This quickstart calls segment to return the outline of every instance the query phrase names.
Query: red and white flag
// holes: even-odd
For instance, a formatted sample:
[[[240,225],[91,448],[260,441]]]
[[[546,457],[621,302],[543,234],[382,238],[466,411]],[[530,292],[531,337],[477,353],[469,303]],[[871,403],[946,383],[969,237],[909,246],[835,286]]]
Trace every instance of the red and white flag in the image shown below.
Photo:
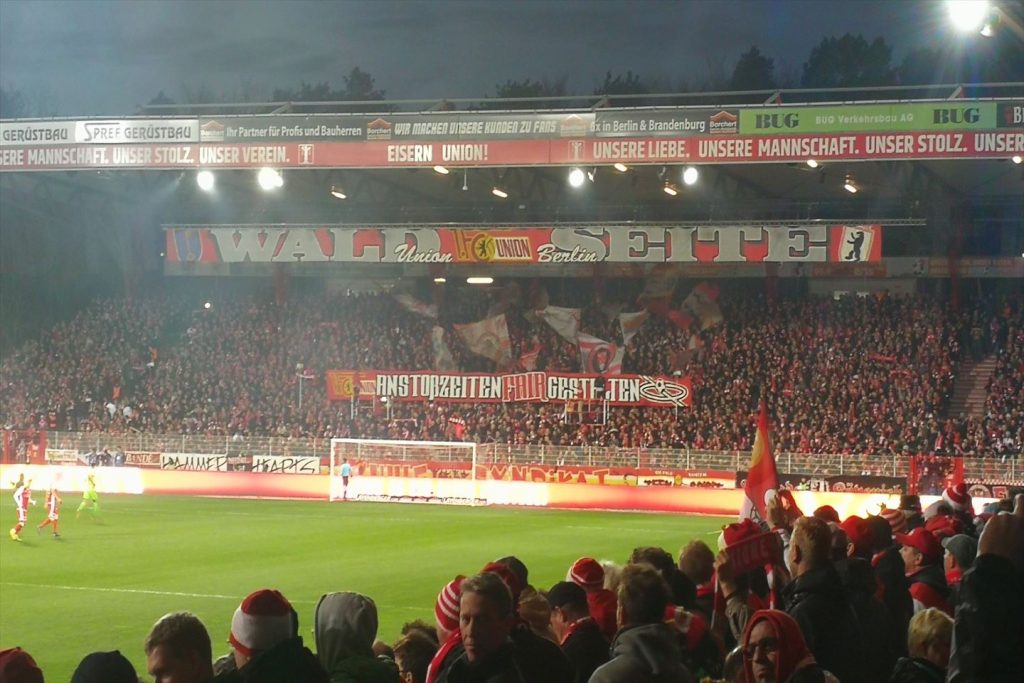
[[[579,348],[583,372],[601,375],[617,375],[622,373],[622,361],[624,354],[624,349],[620,349],[614,344],[586,334],[579,334]]]
[[[456,332],[461,338],[471,352],[494,361],[500,367],[508,367],[511,362],[511,342],[505,315],[501,314],[475,323],[453,326]]]
[[[739,518],[757,521],[766,520],[766,505],[777,494],[779,487],[778,475],[770,441],[767,408],[763,400],[760,405],[758,424],[744,490],[744,497]]]
[[[543,320],[555,330],[558,334],[571,343],[577,343],[579,334],[581,309],[552,306],[548,306],[535,312],[536,316]]]
[[[403,294],[396,294],[392,297],[407,311],[426,317],[434,319],[438,318],[438,308],[436,304],[427,304],[420,301],[411,295],[402,293]]]
[[[457,439],[462,440],[465,434],[466,428],[466,421],[460,416],[454,415],[448,418],[449,425],[452,425],[453,433]]]
[[[639,331],[650,315],[648,311],[644,310],[639,312],[631,313],[620,313],[618,317],[620,324],[624,345],[628,345],[630,341]]]

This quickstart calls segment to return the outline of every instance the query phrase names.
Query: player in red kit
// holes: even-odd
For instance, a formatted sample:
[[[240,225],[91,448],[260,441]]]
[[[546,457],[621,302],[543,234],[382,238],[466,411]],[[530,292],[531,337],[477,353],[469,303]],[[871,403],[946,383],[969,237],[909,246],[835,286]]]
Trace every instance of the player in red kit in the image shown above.
[[[52,535],[55,539],[60,537],[58,532],[59,510],[61,502],[61,498],[58,494],[56,487],[51,487],[47,495],[46,502],[47,519],[37,526],[37,533],[41,533],[41,530],[48,525],[52,525]]]
[[[20,532],[27,522],[27,509],[30,504],[35,504],[35,502],[31,497],[31,479],[27,483],[23,483],[16,488],[13,496],[17,507],[18,521],[15,527],[12,528],[9,533],[12,540],[21,541]]]

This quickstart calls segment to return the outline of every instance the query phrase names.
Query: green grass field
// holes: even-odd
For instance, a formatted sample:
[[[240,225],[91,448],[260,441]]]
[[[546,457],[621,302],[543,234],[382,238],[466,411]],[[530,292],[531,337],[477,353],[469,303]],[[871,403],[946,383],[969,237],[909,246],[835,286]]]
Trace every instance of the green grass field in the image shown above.
[[[60,539],[37,535],[34,526],[43,519],[42,505],[32,508],[21,544],[6,536],[16,517],[11,499],[5,495],[0,510],[4,524],[0,545],[0,647],[22,646],[37,659],[48,681],[67,681],[80,659],[90,651],[120,649],[145,674],[142,641],[154,621],[167,611],[191,610],[205,622],[213,638],[215,655],[226,653],[231,615],[243,596],[260,587],[277,587],[289,598],[300,615],[301,633],[312,650],[312,611],[321,593],[348,589],[372,596],[380,611],[380,638],[393,643],[403,622],[417,618],[430,620],[437,591],[457,573],[472,574],[489,561],[508,554],[518,555],[529,566],[531,583],[544,589],[562,578],[572,561],[584,554],[623,562],[636,545],[659,545],[675,555],[680,546],[696,536],[711,541],[710,534],[728,520],[668,515],[374,504],[103,495],[101,517],[75,519],[76,496],[64,497]]]

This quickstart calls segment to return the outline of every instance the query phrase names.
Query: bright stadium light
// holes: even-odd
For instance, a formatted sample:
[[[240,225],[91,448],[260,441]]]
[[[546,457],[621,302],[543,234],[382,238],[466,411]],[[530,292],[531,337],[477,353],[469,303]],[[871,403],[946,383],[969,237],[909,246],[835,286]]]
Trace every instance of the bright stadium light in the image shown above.
[[[858,187],[851,176],[847,175],[845,178],[843,187],[848,193],[854,194],[860,191]]]
[[[257,177],[259,185],[263,190],[268,191],[279,188],[283,186],[283,179],[280,173],[274,169],[270,168],[262,168],[259,172]]]
[[[196,178],[197,185],[204,191],[209,192],[213,190],[215,185],[215,175],[210,170],[202,170],[197,173]]]
[[[692,166],[687,166],[682,175],[683,180],[686,185],[693,185],[699,180],[699,172],[697,168]]]
[[[207,310],[211,309],[212,305],[209,301],[208,301],[204,303],[203,307]]]
[[[1014,155],[1011,159],[1012,163],[1020,165],[1024,159],[1021,155]]]
[[[493,277],[487,276],[471,276],[466,279],[467,284],[480,285],[488,285],[493,283]]]
[[[568,181],[571,187],[576,188],[582,187],[586,180],[586,174],[579,168],[573,168],[568,175]]]
[[[674,196],[678,195],[678,190],[675,185],[669,182],[666,182],[663,187],[663,191],[670,196]]]
[[[500,198],[504,199],[508,197],[508,193],[502,189],[495,186],[492,189],[492,194]]]
[[[433,282],[436,284],[442,284],[446,283],[446,278],[444,277],[439,277],[441,276],[433,278]]]
[[[615,170],[621,173],[625,173],[629,170],[628,166],[620,162],[616,162],[613,166]]]
[[[805,162],[808,167],[815,169],[819,167],[819,163],[814,159],[809,159]]]
[[[448,168],[444,166],[440,165],[436,165],[432,168],[436,173],[444,175],[448,175],[450,172]]]
[[[955,28],[966,33],[980,31],[988,18],[991,8],[990,3],[986,0],[948,0],[947,5],[950,20]]]
[[[330,194],[337,199],[342,200],[347,199],[347,195],[342,187],[337,185],[333,185],[330,190]]]

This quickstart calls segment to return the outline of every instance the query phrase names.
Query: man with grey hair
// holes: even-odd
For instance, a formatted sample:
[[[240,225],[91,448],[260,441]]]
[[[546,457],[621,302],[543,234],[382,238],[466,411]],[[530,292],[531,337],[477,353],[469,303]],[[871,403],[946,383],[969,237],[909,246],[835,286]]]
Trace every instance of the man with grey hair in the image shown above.
[[[663,620],[671,599],[671,592],[668,584],[658,570],[646,563],[629,564],[623,571],[618,593],[618,621],[620,629],[611,645],[611,661],[599,667],[590,678],[591,683],[692,683],[695,678],[681,662],[681,653],[675,633]]]
[[[459,627],[463,650],[436,679],[438,683],[571,683],[569,678],[560,678],[535,657],[527,657],[515,644],[511,636],[516,622],[515,607],[510,589],[497,573],[485,572],[462,581],[461,589]]]
[[[211,640],[205,626],[195,615],[188,612],[175,612],[164,615],[152,627],[144,642],[148,671],[156,683],[206,683],[213,679]]]

